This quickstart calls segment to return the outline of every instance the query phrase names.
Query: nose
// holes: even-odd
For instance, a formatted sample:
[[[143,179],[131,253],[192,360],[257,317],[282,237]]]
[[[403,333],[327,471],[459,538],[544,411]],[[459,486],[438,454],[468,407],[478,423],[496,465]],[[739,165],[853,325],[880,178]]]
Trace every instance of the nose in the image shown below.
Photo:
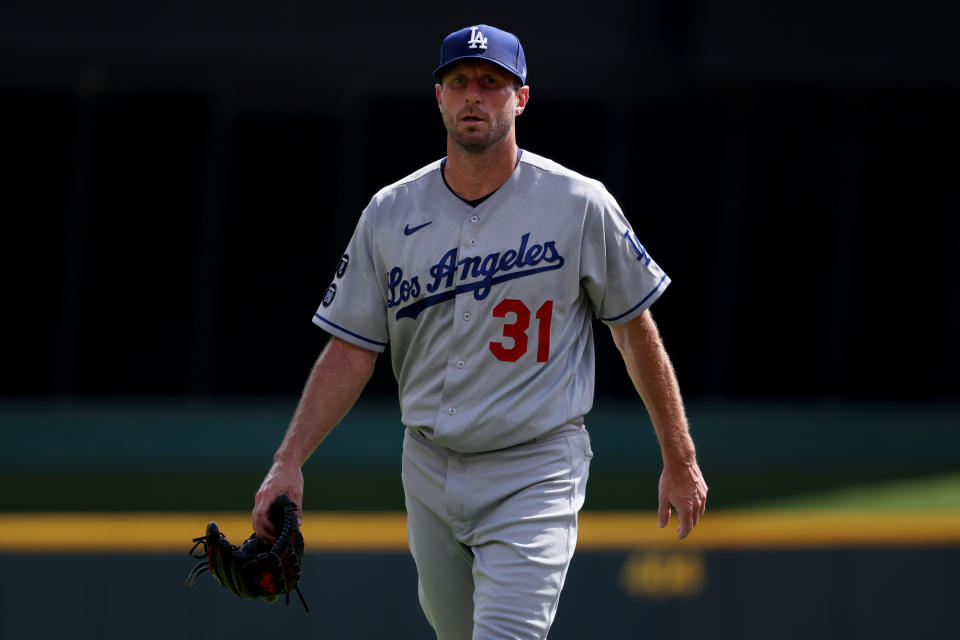
[[[468,83],[465,93],[465,98],[468,102],[472,101],[478,104],[481,100],[482,92],[480,86],[480,80],[470,80]]]

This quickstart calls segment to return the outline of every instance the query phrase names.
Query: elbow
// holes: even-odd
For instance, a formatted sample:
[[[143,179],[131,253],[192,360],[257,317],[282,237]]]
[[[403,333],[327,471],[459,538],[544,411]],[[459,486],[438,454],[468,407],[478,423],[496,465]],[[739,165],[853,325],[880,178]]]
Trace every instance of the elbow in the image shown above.
[[[611,327],[611,334],[615,345],[621,354],[627,353],[629,350],[629,337],[626,331],[622,330],[622,325],[619,326]]]
[[[641,338],[648,330],[650,319],[649,312],[646,310],[638,316],[622,324],[610,327],[614,342],[621,354],[630,353],[634,347],[638,338]]]

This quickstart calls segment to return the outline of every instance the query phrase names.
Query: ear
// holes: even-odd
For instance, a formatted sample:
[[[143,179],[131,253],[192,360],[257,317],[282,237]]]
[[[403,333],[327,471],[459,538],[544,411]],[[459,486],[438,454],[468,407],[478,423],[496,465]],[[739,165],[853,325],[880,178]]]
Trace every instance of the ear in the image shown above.
[[[530,86],[524,85],[517,90],[517,102],[515,110],[515,115],[518,116],[522,114],[529,100],[530,92]]]
[[[435,87],[436,98],[438,106],[442,109],[442,88],[440,84],[436,84]]]

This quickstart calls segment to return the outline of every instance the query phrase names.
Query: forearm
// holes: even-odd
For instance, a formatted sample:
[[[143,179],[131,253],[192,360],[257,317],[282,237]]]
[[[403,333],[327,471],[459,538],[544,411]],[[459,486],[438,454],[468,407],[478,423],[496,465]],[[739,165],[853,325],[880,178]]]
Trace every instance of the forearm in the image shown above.
[[[278,495],[285,494],[302,510],[304,481],[301,468],[312,452],[346,414],[356,401],[374,369],[377,354],[350,344],[333,337],[315,363],[285,436],[274,457],[274,462],[257,492],[252,517],[254,530],[261,539],[269,543],[273,542],[275,533],[268,515],[268,509]],[[302,518],[302,511],[297,512]]]
[[[629,376],[647,408],[661,446],[664,465],[659,484],[658,522],[660,527],[666,526],[670,519],[671,505],[677,508],[679,526],[676,533],[680,539],[684,539],[697,524],[704,513],[708,489],[698,465],[675,373],[650,312],[646,311],[625,324],[611,328],[614,340],[624,360]]]
[[[675,372],[651,315],[648,311],[628,323],[612,328],[614,340],[624,360],[629,376],[648,411],[661,447],[665,466],[674,466],[694,463],[696,459],[694,445],[689,433],[687,419]]]
[[[274,463],[291,463],[301,467],[320,443],[344,417],[356,401],[373,372],[377,354],[350,344],[333,337],[316,361],[308,379],[293,417],[282,442],[274,456]]]

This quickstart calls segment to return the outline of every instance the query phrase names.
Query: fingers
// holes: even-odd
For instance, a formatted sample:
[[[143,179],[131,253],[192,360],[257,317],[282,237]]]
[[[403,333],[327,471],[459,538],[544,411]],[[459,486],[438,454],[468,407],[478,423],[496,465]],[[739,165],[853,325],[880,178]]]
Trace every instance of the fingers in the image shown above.
[[[670,498],[661,491],[659,499],[658,520],[658,526],[662,528],[666,527],[669,522],[671,514]]]
[[[682,507],[677,506],[679,525],[677,532],[679,539],[684,539],[699,523],[705,512],[706,506],[706,486],[704,485],[701,491],[697,491],[694,497]]]
[[[264,494],[258,493],[252,515],[253,528],[258,537],[263,541],[269,544],[275,543],[275,532],[272,524],[269,518],[269,506],[272,502],[272,498],[268,501],[263,498]]]
[[[681,509],[678,508],[678,514],[679,526],[677,530],[678,539],[683,540],[691,532],[696,523],[693,517],[694,510],[690,505],[685,508]]]

